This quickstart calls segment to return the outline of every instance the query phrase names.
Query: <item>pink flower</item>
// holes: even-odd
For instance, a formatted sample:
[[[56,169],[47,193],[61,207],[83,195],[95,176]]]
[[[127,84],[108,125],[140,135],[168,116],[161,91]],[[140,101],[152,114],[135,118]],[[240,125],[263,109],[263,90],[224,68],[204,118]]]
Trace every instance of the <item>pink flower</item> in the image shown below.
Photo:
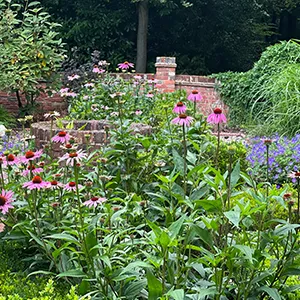
[[[51,183],[43,181],[41,177],[37,175],[33,177],[32,181],[26,182],[23,185],[24,188],[26,188],[26,187],[31,190],[36,189],[48,188],[50,184]]]
[[[90,82],[83,85],[86,87],[93,87],[94,85],[94,83],[90,83]]]
[[[146,95],[146,97],[151,98],[155,97],[154,96],[153,92],[149,91]]]
[[[80,77],[80,76],[76,74],[72,74],[74,75],[68,76],[68,80],[71,81],[76,80],[74,79],[79,79]]]
[[[208,116],[207,121],[208,123],[215,124],[226,123],[227,121],[226,117],[225,116],[220,108],[215,108],[213,112],[213,113]]]
[[[31,151],[32,150],[27,151],[23,157],[21,157],[21,161],[24,163],[28,163],[30,160],[34,160],[41,157],[41,156],[43,152],[42,148],[41,150],[39,150],[35,152]]]
[[[92,71],[92,72],[100,74],[104,73],[106,71],[104,69],[100,68],[96,65],[95,65]]]
[[[189,127],[194,120],[192,117],[188,116],[185,114],[180,114],[179,116],[175,118],[171,121],[173,124],[184,125],[188,127]]]
[[[78,94],[74,92],[69,92],[65,93],[65,97],[66,96],[74,98],[77,97]]]
[[[134,64],[127,61],[126,61],[123,63],[118,64],[118,67],[123,70],[126,70],[130,68],[134,68]]]
[[[142,111],[138,109],[138,110],[135,111],[136,116],[137,115],[141,115],[142,113]]]
[[[107,201],[107,199],[103,197],[93,197],[89,200],[84,202],[83,205],[87,206],[91,208],[91,207],[95,207],[99,204],[101,204],[106,201]]]
[[[201,95],[197,90],[193,90],[190,94],[187,99],[193,102],[197,102],[202,100],[202,96]]]
[[[296,171],[298,172],[293,172],[289,174],[288,173],[288,177],[293,179],[298,178],[300,178],[300,172]]]
[[[180,101],[180,103],[179,101],[173,109],[173,112],[179,114],[183,114],[185,113],[187,108],[183,103],[183,102]]]
[[[72,153],[67,153],[60,158],[59,161],[67,160],[66,161],[66,165],[74,165],[74,163],[79,163],[84,159],[86,158],[86,153],[84,151],[80,149],[79,151],[71,152]]]
[[[13,200],[14,193],[12,191],[8,191],[2,190],[2,192],[0,196],[0,212],[1,210],[2,214],[6,214],[10,208],[14,208],[13,207],[11,204],[11,203]]]
[[[65,190],[70,191],[76,191],[76,183],[72,181],[68,183],[64,186],[64,188]],[[78,189],[81,189],[83,186],[79,184],[78,185]]]
[[[59,91],[62,97],[63,96],[67,96],[65,95],[69,92],[69,88],[61,88],[63,89],[59,89],[61,90]]]
[[[33,174],[38,174],[42,172],[43,172],[43,168],[36,168],[34,165],[30,166],[32,165],[28,165],[27,169],[25,170],[21,173],[24,177],[30,174],[30,170],[32,173]]]
[[[151,79],[149,79],[148,82],[150,84],[154,84],[158,83],[158,80],[153,78]]]
[[[53,180],[49,183],[51,184],[47,187],[53,190],[54,189],[58,189],[63,187],[65,186],[61,183],[55,180]]]
[[[142,79],[142,76],[138,75],[136,75],[132,77],[138,81]]]
[[[52,138],[52,141],[56,143],[68,143],[68,141],[69,141],[71,137],[68,133],[64,131],[60,131],[57,135]]]
[[[12,154],[11,154],[7,155],[7,156],[3,158],[3,162],[4,166],[10,165],[10,166],[14,165],[18,165],[20,162],[20,158],[19,158],[16,156]]]

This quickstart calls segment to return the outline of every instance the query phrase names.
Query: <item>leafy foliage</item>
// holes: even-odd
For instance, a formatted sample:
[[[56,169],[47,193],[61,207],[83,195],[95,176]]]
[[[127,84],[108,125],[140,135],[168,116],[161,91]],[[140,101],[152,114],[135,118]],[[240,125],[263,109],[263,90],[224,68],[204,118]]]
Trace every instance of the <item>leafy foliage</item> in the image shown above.
[[[234,73],[230,72],[213,75],[222,83],[219,87],[223,100],[230,108],[230,115],[232,123],[237,125],[246,124],[262,125],[262,130],[265,134],[278,132],[280,134],[295,135],[299,130],[298,115],[297,111],[299,92],[298,93],[299,82],[297,74],[299,68],[298,65],[300,57],[299,52],[300,47],[298,43],[291,41],[270,46],[262,55],[260,59],[251,70],[244,73]]]

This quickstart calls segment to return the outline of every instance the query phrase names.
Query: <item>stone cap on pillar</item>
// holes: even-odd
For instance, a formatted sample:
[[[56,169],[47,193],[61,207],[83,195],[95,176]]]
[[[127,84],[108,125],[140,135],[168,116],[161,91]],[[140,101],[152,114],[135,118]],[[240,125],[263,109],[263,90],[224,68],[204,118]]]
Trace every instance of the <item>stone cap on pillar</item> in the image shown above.
[[[177,66],[176,62],[176,58],[174,57],[158,57],[157,56],[155,65],[156,69],[158,67],[165,67],[176,68]]]

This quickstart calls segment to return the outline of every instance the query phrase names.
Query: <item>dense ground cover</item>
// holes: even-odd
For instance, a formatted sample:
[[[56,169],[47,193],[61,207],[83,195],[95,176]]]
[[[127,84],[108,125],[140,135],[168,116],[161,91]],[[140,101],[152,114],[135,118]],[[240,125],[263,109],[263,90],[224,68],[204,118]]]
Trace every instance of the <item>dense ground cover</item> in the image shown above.
[[[133,75],[131,80],[125,81],[100,71],[102,65],[98,65],[97,78],[79,83],[80,77],[76,74],[70,75],[68,83],[61,91],[69,100],[69,129],[73,119],[101,119],[105,117],[114,125],[104,129],[109,142],[100,149],[93,152],[78,145],[65,128],[53,134],[51,141],[44,149],[35,149],[31,139],[22,144],[23,149],[16,149],[6,141],[6,148],[1,159],[0,169],[2,190],[0,208],[6,228],[1,240],[21,244],[25,250],[21,255],[26,264],[25,272],[31,276],[49,276],[67,280],[68,284],[77,285],[80,293],[98,299],[292,299],[298,298],[299,252],[299,201],[299,172],[293,172],[295,188],[291,179],[284,178],[281,189],[270,183],[272,147],[278,144],[266,139],[260,149],[262,158],[257,164],[266,166],[266,173],[260,179],[254,167],[251,174],[247,173],[246,149],[243,143],[234,142],[227,144],[220,140],[217,134],[227,119],[217,107],[206,120],[195,108],[202,97],[196,90],[188,96],[182,91],[161,95],[155,93],[155,83]],[[131,122],[142,122],[152,125],[152,133],[147,136],[131,132]],[[60,144],[63,152],[60,158],[54,160],[51,149],[54,143]],[[58,113],[49,113],[46,117],[61,126]],[[119,68],[130,69],[130,63],[123,63]]]

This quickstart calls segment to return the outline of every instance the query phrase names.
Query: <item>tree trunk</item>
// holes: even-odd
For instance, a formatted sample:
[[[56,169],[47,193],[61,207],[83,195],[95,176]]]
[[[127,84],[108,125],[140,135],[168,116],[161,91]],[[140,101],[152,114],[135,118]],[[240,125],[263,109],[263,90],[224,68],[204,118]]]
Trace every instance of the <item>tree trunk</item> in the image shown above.
[[[147,60],[147,46],[148,24],[148,15],[149,11],[148,4],[148,0],[143,0],[138,3],[138,20],[137,41],[137,50],[136,71],[139,73],[144,73],[146,72]]]

